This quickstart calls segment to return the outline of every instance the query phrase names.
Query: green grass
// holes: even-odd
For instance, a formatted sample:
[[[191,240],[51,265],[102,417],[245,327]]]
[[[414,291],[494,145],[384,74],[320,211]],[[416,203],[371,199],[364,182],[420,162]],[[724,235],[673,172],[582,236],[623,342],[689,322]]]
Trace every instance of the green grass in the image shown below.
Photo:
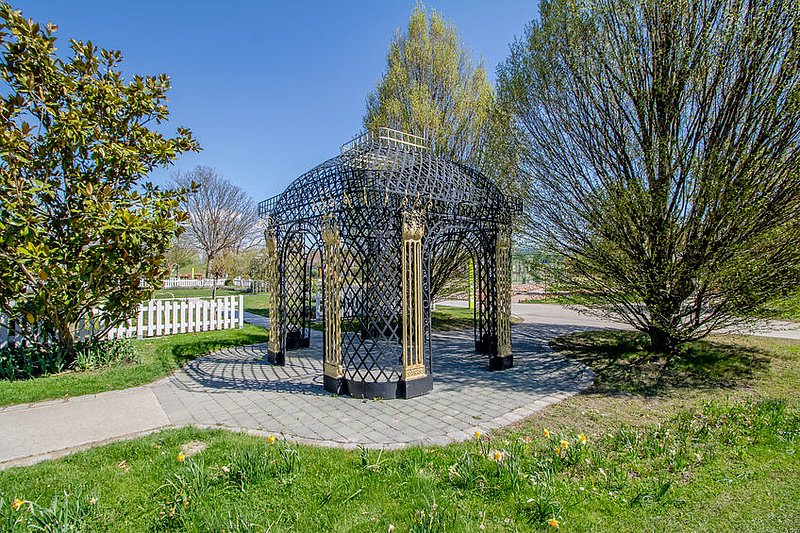
[[[227,432],[184,429],[166,431],[133,441],[112,444],[50,462],[0,472],[0,520],[28,517],[28,503],[15,513],[9,507],[15,497],[46,507],[58,496],[54,509],[85,509],[63,513],[80,529],[218,531],[388,531],[391,524],[399,531],[545,531],[554,516],[564,531],[782,531],[795,529],[800,519],[800,401],[795,397],[800,378],[800,343],[758,338],[723,338],[690,346],[677,358],[666,361],[641,349],[641,339],[634,334],[595,332],[568,336],[553,344],[565,355],[585,361],[598,373],[598,383],[591,390],[549,407],[513,427],[463,443],[442,447],[419,447],[393,452],[339,450],[295,445]],[[182,450],[201,450],[181,463],[175,459]],[[583,433],[589,437],[583,445],[578,436]]]
[[[760,318],[784,320],[800,322],[800,291],[792,296],[770,302],[756,315]],[[605,302],[602,297],[579,294],[574,294],[562,293],[564,294],[554,295],[550,294],[545,298],[521,300],[520,303],[531,304],[585,305],[587,306],[598,305],[603,305]]]
[[[441,305],[437,305],[435,310],[431,312],[431,328],[435,331],[446,331],[472,328],[474,324],[474,309],[459,307],[454,307]]]
[[[800,291],[792,296],[772,302],[765,307],[762,314],[763,317],[768,318],[787,320],[800,322]]]
[[[441,305],[437,305],[435,310],[431,314],[431,326],[434,331],[448,331],[466,329],[471,329],[474,325],[474,309]],[[511,318],[512,324],[521,322],[520,318],[513,316]]]
[[[431,326],[433,331],[450,331],[467,329],[471,329],[474,324],[474,310],[469,308],[437,305],[435,310],[431,314]],[[357,331],[360,325],[356,319],[352,321],[346,321],[343,325],[344,330]],[[313,322],[310,327],[319,331],[323,331],[324,327],[321,322]],[[512,323],[518,323],[522,321],[517,317],[512,316]]]
[[[132,341],[139,356],[139,363],[116,366],[97,370],[78,372],[69,372],[27,380],[15,381],[0,381],[0,406],[96,393],[146,384],[167,375],[184,363],[196,357],[227,347],[266,342],[269,334],[263,329],[246,323],[243,329],[236,329],[168,336],[152,339]]]
[[[549,293],[545,296],[546,297],[522,300],[518,303],[531,304],[547,304],[570,305],[601,305],[605,303],[604,299],[600,297],[584,294],[572,294],[565,292],[557,294]]]

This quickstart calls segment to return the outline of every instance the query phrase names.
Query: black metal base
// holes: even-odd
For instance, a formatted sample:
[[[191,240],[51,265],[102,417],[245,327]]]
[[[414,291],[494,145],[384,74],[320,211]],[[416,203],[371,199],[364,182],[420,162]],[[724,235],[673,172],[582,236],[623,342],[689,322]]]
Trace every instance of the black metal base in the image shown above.
[[[268,351],[267,358],[268,362],[274,365],[281,366],[285,366],[285,352],[276,352]]]
[[[335,378],[327,375],[323,375],[323,385],[325,390],[330,392],[334,394],[341,395],[349,394],[346,380],[342,378]]]
[[[494,356],[490,357],[490,370],[494,371],[497,370],[503,370],[508,369],[513,367],[513,355],[509,355],[505,356]]]
[[[340,390],[344,390],[354,398],[382,399],[411,398],[423,395],[429,393],[433,388],[433,380],[432,376],[427,376],[407,381],[401,380],[394,382],[369,382],[348,380],[343,378]],[[333,393],[336,386],[334,378],[325,377],[325,389]]]
[[[433,377],[429,375],[428,376],[407,381],[402,380],[398,382],[398,398],[411,398],[427,394],[433,389]]]
[[[302,335],[300,331],[288,331],[286,337],[286,350],[292,350],[297,349],[306,348],[310,346],[310,337],[306,337]]]
[[[292,350],[304,348],[308,348],[310,345],[310,338],[306,337],[307,338],[299,337],[293,338],[287,338],[286,343],[286,350]]]
[[[476,352],[483,353],[488,353],[492,354],[496,353],[497,349],[497,336],[486,335],[483,339],[475,341],[475,348]]]

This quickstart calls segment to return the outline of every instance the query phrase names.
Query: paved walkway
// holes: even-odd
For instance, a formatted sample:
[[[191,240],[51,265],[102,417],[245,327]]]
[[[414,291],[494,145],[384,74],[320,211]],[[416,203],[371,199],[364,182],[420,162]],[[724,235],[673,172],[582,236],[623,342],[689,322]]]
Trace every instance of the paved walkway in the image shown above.
[[[283,435],[295,441],[342,447],[360,446],[390,448],[418,444],[444,444],[469,438],[476,429],[484,431],[509,424],[589,386],[593,374],[583,365],[554,354],[546,345],[549,339],[569,332],[601,327],[622,327],[552,305],[513,304],[512,311],[526,320],[512,329],[516,367],[505,372],[487,372],[485,356],[474,355],[470,334],[460,332],[442,333],[433,335],[434,390],[425,396],[408,400],[376,401],[332,396],[323,390],[321,382],[321,335],[312,338],[312,348],[290,352],[285,367],[274,367],[264,362],[266,346],[262,344],[223,350],[191,362],[183,370],[150,385],[94,395],[0,408],[0,468],[27,464],[64,455],[96,444],[136,436],[164,428],[188,425],[222,428],[259,434]],[[245,320],[265,327],[267,319],[248,314]]]

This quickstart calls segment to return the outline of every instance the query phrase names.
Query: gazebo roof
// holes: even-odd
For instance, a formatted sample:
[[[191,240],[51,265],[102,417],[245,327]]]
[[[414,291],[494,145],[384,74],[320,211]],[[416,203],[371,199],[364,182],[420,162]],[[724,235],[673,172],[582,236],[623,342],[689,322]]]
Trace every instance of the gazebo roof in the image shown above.
[[[277,224],[283,224],[299,221],[312,221],[324,215],[356,208],[367,209],[392,209],[399,205],[410,202],[424,205],[428,213],[453,218],[468,218],[476,222],[484,221],[505,224],[510,223],[511,213],[516,206],[490,179],[468,166],[434,156],[424,138],[382,127],[378,132],[362,134],[343,146],[340,155],[328,160],[302,175],[289,185],[284,192],[259,204],[259,215]]]

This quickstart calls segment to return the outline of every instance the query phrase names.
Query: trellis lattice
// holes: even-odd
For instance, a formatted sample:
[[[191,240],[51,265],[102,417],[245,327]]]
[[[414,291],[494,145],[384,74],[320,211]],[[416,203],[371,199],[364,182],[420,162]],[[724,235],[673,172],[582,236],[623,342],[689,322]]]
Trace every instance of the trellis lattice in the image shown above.
[[[490,180],[472,168],[434,156],[420,137],[384,128],[376,132],[363,134],[342,147],[341,155],[328,160],[295,180],[282,194],[259,203],[260,214],[268,223],[274,281],[271,306],[272,330],[278,340],[269,342],[270,362],[283,365],[287,350],[309,346],[311,321],[310,306],[314,259],[321,261],[325,355],[325,389],[361,397],[411,397],[428,392],[433,387],[430,340],[431,316],[431,266],[443,246],[463,248],[469,253],[475,271],[475,349],[488,354],[490,369],[502,369],[512,366],[510,335],[510,234],[514,203]]]

